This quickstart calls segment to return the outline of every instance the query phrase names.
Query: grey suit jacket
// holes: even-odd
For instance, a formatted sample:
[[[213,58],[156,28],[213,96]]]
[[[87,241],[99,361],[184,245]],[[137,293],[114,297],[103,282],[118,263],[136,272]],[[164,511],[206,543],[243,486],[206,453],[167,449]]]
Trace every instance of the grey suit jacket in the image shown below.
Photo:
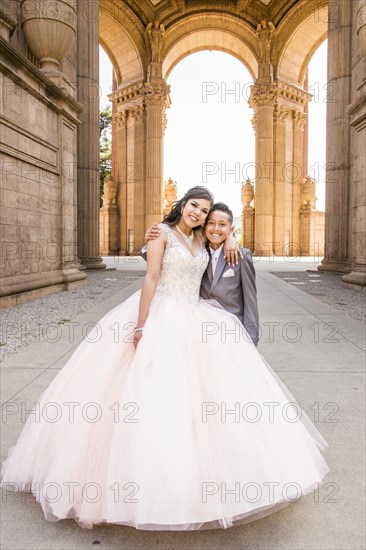
[[[202,279],[200,293],[201,297],[205,299],[214,299],[218,301],[223,308],[237,316],[246,329],[254,344],[257,344],[259,339],[259,317],[257,301],[257,294],[255,276],[255,271],[250,250],[242,247],[243,259],[239,258],[239,264],[231,268],[224,257],[224,251],[222,250],[218,259],[214,277],[212,278],[211,258]],[[232,276],[224,276],[228,271]]]

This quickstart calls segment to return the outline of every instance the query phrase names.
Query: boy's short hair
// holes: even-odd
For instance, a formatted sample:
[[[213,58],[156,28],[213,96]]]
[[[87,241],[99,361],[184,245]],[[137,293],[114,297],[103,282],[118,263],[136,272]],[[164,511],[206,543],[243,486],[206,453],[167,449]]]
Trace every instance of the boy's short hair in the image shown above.
[[[209,216],[211,212],[216,211],[220,211],[225,213],[228,215],[229,221],[232,226],[233,222],[233,213],[231,209],[224,203],[220,202],[216,203],[215,203],[211,209],[207,217],[207,221],[209,218]]]

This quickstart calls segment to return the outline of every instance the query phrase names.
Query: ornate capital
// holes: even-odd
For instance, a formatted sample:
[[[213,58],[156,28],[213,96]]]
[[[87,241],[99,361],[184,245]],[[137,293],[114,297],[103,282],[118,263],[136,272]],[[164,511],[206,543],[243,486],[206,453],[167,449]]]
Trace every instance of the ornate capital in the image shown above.
[[[135,124],[141,123],[143,121],[144,117],[145,105],[141,103],[142,104],[138,104],[131,106],[128,110],[128,115],[133,119]]]
[[[293,116],[295,128],[300,129],[298,130],[303,130],[305,126],[307,120],[307,116],[305,113],[298,111],[293,111]]]
[[[170,99],[169,94],[170,90],[170,86],[163,81],[160,83],[146,82],[144,85],[144,102],[147,104],[161,105],[164,107],[170,107]]]
[[[249,99],[249,107],[255,108],[258,106],[269,106],[274,105],[276,98],[276,92],[274,84],[267,85],[265,84],[261,84],[255,83],[251,88],[251,93]]]
[[[121,111],[123,112],[119,112],[113,115],[113,121],[117,126],[117,128],[121,128],[126,126],[127,118],[127,111]]]
[[[256,130],[257,120],[257,116],[258,115],[254,114],[251,120],[252,126],[254,131]]]
[[[276,103],[273,114],[273,119],[275,123],[282,122],[283,122],[288,118],[289,118],[291,114],[291,110],[287,107],[283,105],[277,104]]]
[[[162,115],[162,124],[163,132],[164,134],[167,126],[167,118],[166,113],[164,108]]]

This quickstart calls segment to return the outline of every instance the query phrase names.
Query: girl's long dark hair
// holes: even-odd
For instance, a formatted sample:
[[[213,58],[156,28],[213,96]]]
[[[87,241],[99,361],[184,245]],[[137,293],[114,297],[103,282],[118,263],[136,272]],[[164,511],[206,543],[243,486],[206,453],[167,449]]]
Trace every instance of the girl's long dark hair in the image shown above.
[[[214,199],[212,193],[206,188],[202,186],[197,186],[188,190],[184,196],[178,201],[174,202],[171,210],[168,214],[164,216],[162,223],[166,223],[167,225],[172,226],[176,225],[179,221],[182,215],[182,210],[187,202],[191,199],[204,199],[209,201],[212,207],[214,203]],[[196,230],[199,229],[200,225],[197,227],[192,229]]]

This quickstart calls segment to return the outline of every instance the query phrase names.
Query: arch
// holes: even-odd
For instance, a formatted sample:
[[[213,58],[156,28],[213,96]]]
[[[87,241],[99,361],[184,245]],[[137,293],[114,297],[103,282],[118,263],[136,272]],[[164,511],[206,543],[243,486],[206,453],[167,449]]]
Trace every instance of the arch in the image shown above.
[[[140,21],[133,17],[133,14],[127,13],[127,8],[124,6],[117,10],[115,5],[108,0],[100,0],[99,35],[100,43],[107,53],[111,60],[116,74],[117,84],[124,82],[136,81],[144,79],[146,62],[145,57],[146,55],[143,34],[144,30]]]
[[[177,63],[190,54],[207,49],[223,51],[232,55],[245,65],[254,80],[258,77],[258,47],[255,32],[249,25],[228,14],[225,18],[217,14],[208,14],[204,16],[195,14],[187,17],[169,27],[166,33],[165,47],[163,54],[163,78],[167,79],[170,73]]]
[[[278,32],[283,36],[287,35],[286,39],[282,41],[282,45],[278,44],[279,52],[277,67],[277,79],[284,80],[296,84],[302,87],[305,77],[306,71],[311,58],[316,50],[327,37],[328,29],[328,4],[320,5],[312,4],[312,10],[308,9],[306,14],[300,22],[295,27],[290,17],[283,25],[279,25]],[[291,27],[286,34],[285,25],[289,27],[291,23]],[[298,13],[302,13],[298,8],[297,6]]]
[[[100,36],[99,38],[100,44],[103,48],[107,54],[112,64],[116,79],[118,85],[122,80],[122,78],[121,69],[114,54],[114,53],[109,46],[109,45],[108,41],[107,44],[104,39]]]

